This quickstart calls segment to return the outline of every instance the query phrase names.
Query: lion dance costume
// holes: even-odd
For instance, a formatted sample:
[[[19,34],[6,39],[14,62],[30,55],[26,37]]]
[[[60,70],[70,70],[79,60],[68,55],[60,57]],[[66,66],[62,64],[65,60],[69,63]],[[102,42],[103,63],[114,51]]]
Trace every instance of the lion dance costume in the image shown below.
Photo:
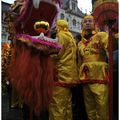
[[[50,1],[52,0],[20,0],[15,2],[16,3],[11,6],[11,11],[8,15],[8,22],[12,24],[15,31],[11,34],[11,37],[10,37],[13,42],[14,46],[14,50],[11,62],[9,68],[9,76],[11,84],[15,87],[17,91],[22,98],[23,100],[30,108],[31,113],[35,113],[36,115],[40,115],[41,111],[48,109],[51,100],[53,85],[54,87],[53,74],[53,64],[50,55],[53,54],[57,54],[62,47],[62,46],[56,43],[56,39],[49,38],[50,29],[54,20],[55,17],[58,12],[59,4],[60,6],[60,1],[58,0]]]
[[[91,33],[90,32],[88,36],[87,34],[86,27],[90,27],[90,24],[94,24],[94,20],[93,16],[89,15],[87,16],[85,16],[83,22],[82,40],[80,41],[78,45],[79,63],[79,77],[81,81],[83,84],[84,99],[87,113],[88,117],[89,120],[108,120],[108,114],[109,110],[108,103],[108,85],[109,81],[108,74],[108,65],[106,61],[106,52],[108,52],[108,34],[105,32],[97,32],[95,28],[95,25],[93,29],[90,28]],[[88,22],[90,22],[89,26],[88,23]],[[90,38],[89,36],[90,34]]]

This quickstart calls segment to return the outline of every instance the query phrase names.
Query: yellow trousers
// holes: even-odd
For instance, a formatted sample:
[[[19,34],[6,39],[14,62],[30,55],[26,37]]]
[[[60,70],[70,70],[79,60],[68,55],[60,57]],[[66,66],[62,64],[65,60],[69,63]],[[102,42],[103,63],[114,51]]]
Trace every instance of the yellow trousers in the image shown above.
[[[54,90],[52,99],[49,109],[49,120],[72,120],[72,104],[71,97],[72,99],[72,94],[69,88],[59,87],[55,87]]]
[[[109,120],[109,112],[108,97],[108,85],[104,84],[100,84],[96,83],[97,84],[87,84],[83,86],[84,98],[86,109],[88,117],[88,120]]]

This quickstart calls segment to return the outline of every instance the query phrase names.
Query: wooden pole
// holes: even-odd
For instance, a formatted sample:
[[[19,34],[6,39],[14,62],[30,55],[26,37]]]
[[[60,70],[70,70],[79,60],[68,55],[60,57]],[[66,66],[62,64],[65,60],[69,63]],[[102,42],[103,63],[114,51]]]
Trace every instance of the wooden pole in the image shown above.
[[[109,34],[109,81],[110,79],[109,84],[109,120],[112,120],[113,118],[113,42],[112,39],[113,41],[112,36],[113,38],[112,31],[112,26],[115,21],[111,20],[113,21],[109,20],[108,22]]]

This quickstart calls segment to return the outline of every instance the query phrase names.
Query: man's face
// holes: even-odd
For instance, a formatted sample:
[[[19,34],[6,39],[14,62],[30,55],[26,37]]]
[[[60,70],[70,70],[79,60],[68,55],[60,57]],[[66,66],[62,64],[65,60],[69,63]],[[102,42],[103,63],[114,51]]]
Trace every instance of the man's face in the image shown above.
[[[91,18],[85,18],[83,21],[83,29],[86,30],[93,30],[94,28],[94,20]]]

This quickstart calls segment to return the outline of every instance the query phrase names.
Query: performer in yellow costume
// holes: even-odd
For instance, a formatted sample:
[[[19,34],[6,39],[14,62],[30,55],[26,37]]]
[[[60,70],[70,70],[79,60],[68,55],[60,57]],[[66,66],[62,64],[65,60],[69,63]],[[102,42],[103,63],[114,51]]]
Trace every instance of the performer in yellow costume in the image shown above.
[[[58,20],[56,24],[57,29],[57,33],[58,43],[60,43],[63,47],[55,58],[54,58],[56,63],[55,68],[56,66],[55,83],[56,86],[54,87],[53,96],[50,106],[49,111],[49,120],[72,120],[72,113],[71,100],[72,96],[70,88],[70,86],[74,84],[78,78],[76,60],[76,52],[77,46],[76,48],[76,43],[72,35],[68,30],[68,22],[64,20]]]
[[[108,110],[109,112],[108,103],[108,81],[109,83],[108,74],[108,65],[106,61],[106,53],[108,53],[108,34],[105,32],[97,32],[95,27],[94,20],[93,16],[90,15],[86,16],[85,15],[83,22],[82,39],[79,43],[78,45],[79,63],[79,77],[81,81],[81,83],[85,83],[83,84],[84,100],[88,117],[88,120],[108,120]]]

